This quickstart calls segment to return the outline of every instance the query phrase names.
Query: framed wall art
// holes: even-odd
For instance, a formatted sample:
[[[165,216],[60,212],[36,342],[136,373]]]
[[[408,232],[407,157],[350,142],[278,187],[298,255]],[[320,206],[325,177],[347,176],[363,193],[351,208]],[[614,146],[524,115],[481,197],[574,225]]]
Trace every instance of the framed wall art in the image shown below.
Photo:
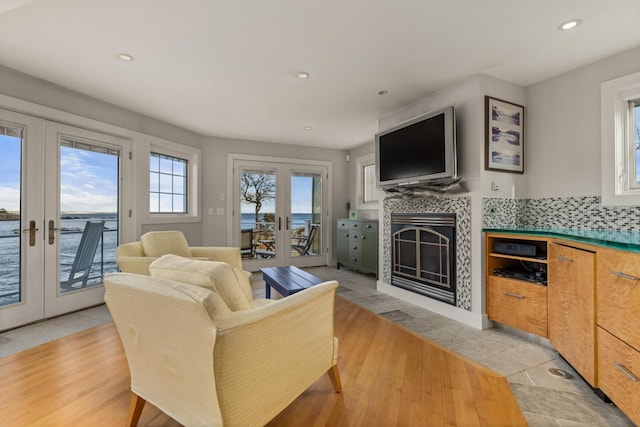
[[[524,173],[524,106],[515,104],[485,95],[485,169],[490,170],[515,173]]]

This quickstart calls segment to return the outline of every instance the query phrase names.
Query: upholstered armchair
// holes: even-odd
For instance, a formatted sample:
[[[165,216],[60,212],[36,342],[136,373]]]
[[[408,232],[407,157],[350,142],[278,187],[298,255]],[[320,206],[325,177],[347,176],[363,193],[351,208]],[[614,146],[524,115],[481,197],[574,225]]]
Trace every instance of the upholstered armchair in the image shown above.
[[[159,257],[166,254],[172,254],[184,257],[225,262],[238,269],[242,269],[240,249],[235,247],[190,247],[182,231],[154,231],[143,234],[139,241],[120,245],[116,251],[116,262],[122,272],[149,275],[149,265]]]
[[[207,272],[217,275],[215,263],[204,262],[207,266],[188,279],[194,282],[201,281],[199,286],[158,277],[116,273],[105,276],[105,299],[122,341],[130,369],[132,397],[128,425],[136,426],[146,401],[151,403],[183,425],[194,426],[261,426],[266,424],[324,374],[328,373],[336,391],[341,390],[337,364],[337,340],[334,336],[334,301],[337,281],[325,282],[291,296],[252,308],[234,310],[226,301],[221,279],[206,280]],[[237,293],[235,299],[243,299]]]

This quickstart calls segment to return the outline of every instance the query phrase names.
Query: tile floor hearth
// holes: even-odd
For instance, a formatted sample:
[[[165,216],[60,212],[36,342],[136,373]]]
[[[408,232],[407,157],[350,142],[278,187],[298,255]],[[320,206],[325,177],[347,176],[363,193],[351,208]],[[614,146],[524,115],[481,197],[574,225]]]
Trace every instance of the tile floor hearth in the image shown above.
[[[376,291],[376,279],[372,276],[330,267],[316,267],[305,269],[318,277],[339,280],[338,292],[341,296],[368,309],[468,358],[482,364],[506,377],[521,408],[530,426],[550,427],[555,426],[569,427],[586,426],[634,426],[614,405],[606,404],[596,397],[591,389],[557,353],[543,342],[534,342],[509,330],[495,329],[480,331],[429,311]],[[110,317],[108,309],[103,305],[5,332],[0,334],[0,358],[63,336],[109,321]],[[264,297],[264,284],[258,272],[254,277],[254,292],[257,297]],[[572,373],[572,379],[561,379],[553,376],[548,372],[548,368],[559,368]]]

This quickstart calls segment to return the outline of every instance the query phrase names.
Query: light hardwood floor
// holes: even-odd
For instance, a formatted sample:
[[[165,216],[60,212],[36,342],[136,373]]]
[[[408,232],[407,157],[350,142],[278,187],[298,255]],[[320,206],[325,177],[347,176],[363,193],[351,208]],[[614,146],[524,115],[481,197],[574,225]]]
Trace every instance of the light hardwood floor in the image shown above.
[[[338,296],[336,300],[336,335],[340,338],[339,367],[344,389],[341,394],[335,394],[327,375],[322,377],[268,425],[278,426],[525,426],[526,422],[505,379],[489,370],[419,336]],[[1,424],[13,426],[116,426],[125,424],[129,405],[129,374],[123,351],[113,324],[109,323],[0,359],[0,377],[3,383],[0,398]],[[145,407],[139,426],[175,426],[180,425],[149,404]]]

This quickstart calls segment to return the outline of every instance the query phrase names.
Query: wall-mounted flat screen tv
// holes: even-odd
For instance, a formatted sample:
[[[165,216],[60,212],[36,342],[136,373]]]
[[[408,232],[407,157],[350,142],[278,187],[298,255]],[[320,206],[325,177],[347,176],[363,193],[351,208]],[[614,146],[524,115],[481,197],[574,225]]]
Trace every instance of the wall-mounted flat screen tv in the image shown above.
[[[456,133],[456,126],[455,109],[452,105],[443,109],[421,115],[375,135],[377,185],[382,188],[396,186],[408,186],[423,183],[428,181],[457,178]]]

